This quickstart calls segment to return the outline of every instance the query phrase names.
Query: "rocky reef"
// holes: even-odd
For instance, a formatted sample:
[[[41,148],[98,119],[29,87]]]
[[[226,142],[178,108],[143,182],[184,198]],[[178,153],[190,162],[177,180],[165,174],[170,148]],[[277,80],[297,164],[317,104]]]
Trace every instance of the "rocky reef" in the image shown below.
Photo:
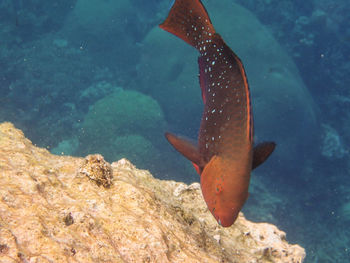
[[[219,227],[208,211],[201,195],[199,183],[188,185],[180,182],[159,180],[154,178],[148,171],[138,169],[124,158],[109,165],[101,155],[94,155],[83,158],[51,155],[46,149],[38,148],[10,123],[2,123],[0,130],[0,262],[304,262],[305,250],[298,245],[287,244],[285,233],[273,225],[266,223],[254,223],[249,221],[241,214],[233,226],[227,229]]]

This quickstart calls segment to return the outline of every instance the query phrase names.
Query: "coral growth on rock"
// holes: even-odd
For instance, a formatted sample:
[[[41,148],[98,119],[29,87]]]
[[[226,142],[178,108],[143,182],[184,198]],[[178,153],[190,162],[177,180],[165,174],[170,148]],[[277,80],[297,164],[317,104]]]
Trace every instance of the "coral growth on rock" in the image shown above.
[[[101,154],[98,154],[94,155],[90,155],[85,158],[85,162],[82,165],[79,170],[79,173],[85,175],[92,180],[95,181],[98,186],[102,185],[103,187],[108,188],[112,185],[113,175],[113,171],[110,164],[104,160],[103,156],[99,155]]]
[[[340,159],[344,157],[344,156],[348,154],[348,152],[345,148],[340,136],[336,130],[330,126],[326,124],[322,125],[323,132],[321,150],[322,157],[323,156],[330,159]]]
[[[110,166],[99,156],[91,156],[86,159],[52,155],[47,150],[35,147],[23,134],[10,123],[2,123],[0,130],[0,262],[193,262],[302,262],[305,256],[304,249],[297,245],[289,245],[285,238],[285,234],[274,226],[266,223],[253,223],[246,220],[242,213],[233,227],[225,228],[219,227],[208,211],[202,197],[199,184],[195,183],[189,186],[178,182],[157,180],[147,171],[137,169],[124,158]],[[114,182],[107,188],[100,186],[90,179],[98,180],[102,177]],[[113,179],[110,173],[113,169]]]
[[[123,136],[129,136],[135,134],[140,135],[149,140],[153,140],[154,143],[159,140],[159,137],[163,137],[162,132],[166,126],[162,110],[157,102],[153,98],[136,91],[127,91],[121,90],[105,97],[98,101],[91,107],[82,124],[82,131],[79,139],[81,144],[79,148],[79,153],[83,154],[99,152],[105,156],[107,160],[114,160],[118,153],[118,144],[123,144],[119,138]],[[126,147],[122,147],[123,153],[127,154],[132,152],[132,149],[126,149]],[[147,145],[151,143],[144,139],[144,141]],[[153,155],[149,151],[148,155]]]

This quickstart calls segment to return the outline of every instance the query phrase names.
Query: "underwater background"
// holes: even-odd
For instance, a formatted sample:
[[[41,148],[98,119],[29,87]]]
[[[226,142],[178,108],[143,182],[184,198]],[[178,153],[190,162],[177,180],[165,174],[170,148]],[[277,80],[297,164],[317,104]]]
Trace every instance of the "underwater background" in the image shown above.
[[[99,152],[110,162],[126,157],[139,168],[148,169],[158,178],[189,183],[200,180],[192,165],[171,148],[163,136],[166,130],[196,139],[203,107],[198,80],[197,51],[181,40],[159,29],[157,25],[165,19],[172,3],[170,0],[68,0],[52,1],[36,0],[1,0],[0,5],[0,121],[11,121],[37,145],[49,149],[52,153],[80,156]],[[301,244],[307,251],[306,262],[350,262],[350,15],[350,6],[346,0],[333,1],[329,0],[261,0],[203,0],[216,30],[243,61],[251,88],[255,128],[255,142],[274,140],[277,144],[276,150],[266,163],[253,172],[249,199],[243,210],[249,220],[270,222],[287,232],[288,241]]]

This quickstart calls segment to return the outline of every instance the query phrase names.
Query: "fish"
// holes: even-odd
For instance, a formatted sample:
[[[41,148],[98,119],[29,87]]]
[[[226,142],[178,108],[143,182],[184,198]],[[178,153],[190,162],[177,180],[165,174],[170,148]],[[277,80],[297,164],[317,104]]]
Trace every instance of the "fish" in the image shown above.
[[[241,60],[229,47],[215,30],[206,9],[200,0],[175,0],[166,19],[158,27],[173,34],[189,44],[199,52],[198,62],[199,68],[199,82],[204,106],[198,136],[198,143],[184,137],[166,132],[165,137],[174,148],[191,162],[200,176],[200,183],[203,196],[209,210],[219,224],[224,227],[230,227],[236,220],[239,213],[247,199],[251,171],[264,162],[275,149],[275,142],[264,142],[254,146],[254,137],[253,118],[250,93],[247,77]]]

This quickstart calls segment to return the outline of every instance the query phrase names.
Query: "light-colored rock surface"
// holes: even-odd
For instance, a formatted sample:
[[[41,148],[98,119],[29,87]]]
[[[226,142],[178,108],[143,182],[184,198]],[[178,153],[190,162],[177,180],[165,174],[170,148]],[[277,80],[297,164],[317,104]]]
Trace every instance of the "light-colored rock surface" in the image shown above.
[[[2,123],[0,127],[0,262],[302,262],[305,255],[304,249],[297,245],[289,245],[285,239],[285,233],[270,224],[248,222],[241,213],[234,226],[226,229],[219,227],[208,211],[200,193],[200,186],[196,183],[189,186],[182,183],[154,179],[149,172],[137,169],[124,158],[110,166],[104,162],[101,156],[91,156],[87,159],[51,155],[47,150],[35,147],[23,134],[10,123]],[[113,169],[113,177],[109,172]]]

